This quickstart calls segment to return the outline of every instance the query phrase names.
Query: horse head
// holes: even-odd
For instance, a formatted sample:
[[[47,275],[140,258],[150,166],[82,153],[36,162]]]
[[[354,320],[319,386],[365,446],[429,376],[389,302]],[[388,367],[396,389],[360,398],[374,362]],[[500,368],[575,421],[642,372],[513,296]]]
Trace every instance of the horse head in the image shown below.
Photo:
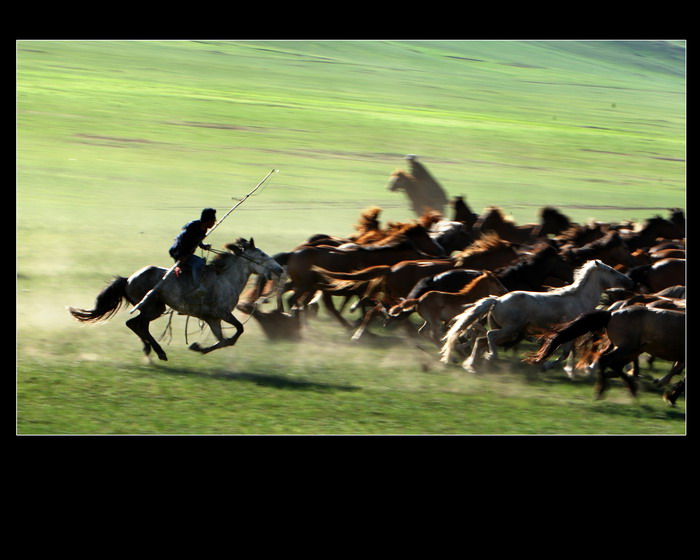
[[[277,261],[255,246],[254,240],[251,236],[250,240],[240,238],[233,243],[229,243],[225,247],[231,251],[234,255],[248,263],[253,273],[259,274],[269,280],[274,276],[279,278],[283,274],[283,269]]]
[[[389,191],[394,192],[401,190],[406,190],[406,186],[412,186],[415,182],[415,178],[408,173],[402,170],[395,170],[391,175],[387,188]]]

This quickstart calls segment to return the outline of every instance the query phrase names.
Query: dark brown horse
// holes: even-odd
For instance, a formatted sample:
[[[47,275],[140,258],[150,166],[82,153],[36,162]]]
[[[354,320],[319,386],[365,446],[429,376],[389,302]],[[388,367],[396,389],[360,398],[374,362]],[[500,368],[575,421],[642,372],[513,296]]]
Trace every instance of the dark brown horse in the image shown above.
[[[647,220],[639,231],[624,235],[623,237],[628,246],[632,251],[641,248],[648,248],[656,245],[658,239],[666,239],[671,240],[684,238],[685,234],[684,228],[682,228],[672,221],[657,216]]]
[[[479,216],[471,210],[471,208],[467,205],[464,195],[460,196],[456,196],[451,199],[450,204],[453,210],[453,220],[461,222],[464,224],[468,231],[470,231],[477,220]]]
[[[444,333],[444,326],[456,316],[464,311],[465,306],[489,295],[503,295],[508,291],[493,273],[485,271],[458,292],[430,291],[422,295],[417,299],[408,299],[393,307],[389,311],[389,315],[394,317],[415,311],[423,318],[425,322],[418,332],[423,334],[427,327],[426,335],[439,347]]]
[[[538,238],[552,235],[556,236],[571,228],[574,224],[570,221],[568,217],[555,208],[551,207],[543,207],[540,212],[540,224],[533,231],[533,237]]]
[[[380,295],[389,301],[405,298],[421,279],[455,269],[467,269],[479,271],[492,270],[509,265],[521,256],[514,245],[492,234],[476,241],[472,246],[448,259],[421,259],[401,261],[393,265],[379,265],[352,272],[344,272],[325,270],[324,277],[330,290],[335,291],[337,296],[341,290],[350,290],[354,293],[367,298],[375,298]]]
[[[287,273],[291,282],[293,293],[288,302],[290,309],[297,305],[305,306],[313,297],[317,290],[327,287],[324,279],[318,274],[318,270],[344,272],[364,269],[371,266],[394,264],[403,260],[437,258],[443,255],[443,248],[433,241],[424,227],[419,224],[407,224],[405,228],[396,231],[394,241],[387,239],[380,245],[358,246],[354,245],[348,249],[336,248],[305,247],[288,255],[286,259]],[[352,328],[335,308],[329,293],[324,292],[324,300],[330,312],[347,328]]]
[[[490,233],[496,233],[500,238],[514,243],[529,244],[535,240],[534,232],[539,229],[537,224],[517,225],[510,219],[505,217],[501,209],[492,205],[478,219],[473,227],[473,232],[476,237]]]
[[[635,282],[635,289],[642,293],[655,293],[672,286],[685,286],[686,282],[686,263],[685,259],[674,259],[661,260],[651,265],[645,265],[633,268],[628,272],[628,276]]]
[[[565,260],[575,267],[579,267],[587,261],[597,259],[612,267],[617,267],[621,265],[626,269],[635,267],[638,263],[637,259],[633,256],[629,248],[617,231],[611,231],[604,236],[581,247],[563,247],[560,251]]]
[[[563,326],[559,327],[550,334],[536,356],[529,361],[533,363],[543,363],[560,345],[574,340],[588,333],[604,329],[610,341],[610,345],[603,345],[602,353],[594,358],[593,362],[598,370],[595,392],[596,398],[601,398],[608,384],[608,378],[621,377],[633,395],[636,395],[636,384],[633,377],[623,372],[623,367],[645,352],[661,359],[670,361],[677,364],[664,379],[668,381],[672,376],[682,371],[685,363],[685,312],[654,308],[644,305],[633,305],[616,311],[598,310],[584,314]]]

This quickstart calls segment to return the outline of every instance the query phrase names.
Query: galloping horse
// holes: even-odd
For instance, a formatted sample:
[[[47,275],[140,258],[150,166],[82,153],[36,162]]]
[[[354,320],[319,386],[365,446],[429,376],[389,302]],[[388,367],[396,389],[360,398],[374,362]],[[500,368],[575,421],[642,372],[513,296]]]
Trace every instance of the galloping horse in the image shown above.
[[[473,232],[476,237],[489,233],[496,233],[501,238],[510,242],[524,244],[531,244],[535,239],[534,232],[540,229],[537,224],[517,225],[511,220],[505,217],[501,209],[492,205],[478,219],[473,227]]]
[[[476,359],[484,353],[486,344],[491,352],[489,358],[497,358],[496,345],[503,345],[514,340],[518,340],[524,333],[537,329],[543,329],[572,319],[585,312],[593,310],[597,304],[603,291],[612,287],[632,288],[632,281],[625,275],[595,259],[586,263],[575,272],[574,281],[571,285],[544,292],[514,291],[502,296],[491,296],[480,300],[455,319],[454,323],[445,337],[446,341],[442,350],[442,361],[446,363],[460,336],[468,330],[472,324],[488,314],[490,329],[485,337],[477,338],[471,356],[464,361],[463,367],[468,370],[472,370]]]
[[[393,192],[403,190],[410,200],[413,211],[419,216],[423,215],[427,210],[433,210],[442,214],[445,205],[449,202],[447,196],[441,186],[431,175],[424,166],[417,161],[415,155],[407,155],[406,159],[411,163],[411,173],[401,170],[397,170],[392,173],[387,189]]]
[[[563,247],[559,250],[565,260],[575,267],[580,266],[589,260],[593,260],[597,259],[612,267],[622,265],[627,269],[632,268],[638,265],[638,261],[632,254],[630,250],[617,231],[611,231],[603,237],[588,243],[581,247]]]
[[[318,271],[344,272],[364,269],[372,266],[383,265],[388,266],[404,260],[437,258],[444,255],[444,249],[432,239],[426,229],[419,224],[406,224],[405,228],[397,230],[394,242],[386,239],[382,244],[362,246],[351,245],[346,249],[341,246],[335,249],[316,247],[307,247],[291,253],[286,259],[287,272],[291,281],[293,292],[287,303],[292,308],[296,305],[303,307],[310,301],[319,289],[322,290],[327,286]],[[323,297],[324,301],[329,310],[344,327],[352,328],[334,307],[331,295],[346,295],[342,293],[330,294],[324,290]]]
[[[641,353],[647,353],[654,357],[674,362],[674,366],[668,374],[655,382],[662,384],[669,381],[672,376],[681,372],[685,364],[685,311],[657,308],[644,305],[631,305],[615,311],[599,310],[584,314],[576,319],[558,328],[550,334],[540,350],[531,361],[535,363],[542,363],[561,345],[593,331],[604,329],[611,344],[604,347],[602,354],[594,358],[593,362],[598,370],[598,377],[595,389],[596,398],[601,398],[611,377],[621,377],[633,395],[637,394],[633,376],[625,374],[622,369],[626,364],[637,359]],[[607,369],[611,370],[610,374],[605,373]]]
[[[669,258],[668,259],[660,260],[652,265],[644,265],[634,268],[627,273],[635,283],[635,289],[642,293],[655,293],[672,286],[679,285],[685,286],[686,282],[686,259]]]
[[[469,232],[471,229],[478,218],[477,214],[473,212],[466,202],[465,197],[462,195],[453,197],[449,204],[453,210],[453,220],[462,222]]]
[[[202,300],[189,298],[181,281],[173,275],[168,276],[153,295],[139,309],[139,315],[127,321],[126,325],[137,334],[144,344],[144,353],[148,356],[153,348],[160,360],[167,360],[167,355],[149,332],[149,323],[162,315],[168,306],[178,312],[205,320],[219,342],[205,349],[195,342],[188,349],[204,353],[234,344],[243,332],[243,325],[231,314],[250,275],[254,273],[267,277],[280,276],[284,270],[279,264],[255,245],[252,239],[239,239],[234,243],[225,246],[230,252],[222,252],[215,257],[212,264],[207,265],[202,276],[202,281],[207,290]],[[96,322],[109,319],[117,312],[125,300],[135,306],[163,277],[167,269],[155,266],[146,266],[127,278],[119,276],[97,296],[95,306],[92,310],[69,308],[70,313],[78,320],[84,322]],[[221,325],[222,320],[236,327],[236,333],[229,339],[223,337]]]

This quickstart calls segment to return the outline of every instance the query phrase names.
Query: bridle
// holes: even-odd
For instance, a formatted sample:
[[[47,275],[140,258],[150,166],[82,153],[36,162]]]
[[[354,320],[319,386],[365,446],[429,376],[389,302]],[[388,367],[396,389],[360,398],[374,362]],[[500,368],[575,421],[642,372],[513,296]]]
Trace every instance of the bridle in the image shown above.
[[[250,257],[246,255],[242,252],[238,253],[234,251],[223,251],[216,249],[211,248],[207,250],[216,254],[223,255],[233,255],[237,257],[241,257],[261,267],[265,268],[265,264],[261,263]]]

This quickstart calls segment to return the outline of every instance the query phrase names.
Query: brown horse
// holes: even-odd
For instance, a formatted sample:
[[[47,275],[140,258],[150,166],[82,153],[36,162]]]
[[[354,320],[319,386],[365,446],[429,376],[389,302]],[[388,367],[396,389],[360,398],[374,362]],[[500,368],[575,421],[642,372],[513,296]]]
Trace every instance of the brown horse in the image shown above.
[[[593,364],[598,370],[595,392],[596,398],[601,398],[608,384],[608,378],[621,377],[633,395],[636,395],[636,385],[633,377],[624,373],[622,368],[645,352],[661,359],[671,361],[677,364],[663,380],[668,381],[672,376],[682,371],[685,363],[685,312],[655,308],[644,305],[633,305],[612,312],[608,310],[597,310],[583,315],[550,333],[541,349],[530,361],[534,363],[542,363],[562,344],[569,342],[588,333],[604,329],[611,344],[603,346],[602,353],[594,358]]]
[[[421,216],[428,210],[433,210],[443,214],[444,206],[449,203],[446,193],[440,185],[432,176],[423,165],[418,162],[415,155],[408,155],[404,158],[410,162],[411,168],[410,174],[402,170],[397,170],[392,173],[387,189],[394,192],[403,190],[409,199],[412,208],[416,215]]]
[[[478,218],[477,214],[473,212],[467,204],[464,195],[460,196],[456,196],[451,199],[450,204],[453,210],[453,220],[461,222],[464,224],[468,231],[470,231]]]
[[[390,309],[389,315],[395,317],[415,310],[423,318],[425,322],[418,332],[423,334],[427,326],[428,332],[426,336],[441,347],[441,339],[444,333],[444,326],[456,316],[464,311],[465,306],[489,295],[503,295],[508,291],[493,273],[486,271],[457,293],[436,291],[430,291],[422,295],[417,299],[408,299]]]
[[[670,258],[669,259],[661,260],[651,265],[645,265],[634,268],[628,272],[628,276],[635,282],[635,289],[642,293],[655,293],[669,287],[678,285],[685,286],[686,282],[686,263],[685,259]]]
[[[551,235],[557,236],[575,225],[569,220],[569,218],[553,207],[543,207],[540,212],[541,223],[533,230],[533,236],[537,238],[544,237]]]
[[[443,248],[431,239],[426,229],[419,224],[406,224],[405,228],[396,231],[393,240],[385,239],[381,245],[353,246],[347,249],[337,248],[305,247],[286,256],[287,273],[291,282],[293,293],[288,302],[290,309],[297,305],[305,306],[313,297],[317,290],[326,287],[323,278],[318,274],[318,270],[344,272],[363,269],[372,266],[394,264],[403,260],[437,258],[443,255]],[[324,302],[332,314],[347,328],[352,328],[335,308],[329,293],[324,291]]]
[[[517,225],[510,219],[506,218],[500,208],[493,206],[487,209],[478,219],[473,227],[473,232],[475,236],[480,236],[489,233],[496,233],[500,238],[514,243],[529,244],[535,240],[534,232],[539,229],[538,224]]]
[[[562,247],[560,251],[565,260],[575,267],[579,267],[587,261],[597,259],[612,267],[617,267],[621,265],[626,269],[635,267],[638,263],[637,259],[633,256],[630,250],[617,231],[611,231],[603,237],[587,244],[581,247]]]
[[[448,259],[414,260],[405,260],[392,265],[379,265],[352,272],[344,272],[324,270],[323,277],[326,283],[323,289],[336,295],[351,294],[392,305],[401,298],[405,298],[409,293],[422,279],[455,269],[492,270],[508,265],[521,257],[514,245],[499,238],[495,235],[489,235],[476,241],[472,246]],[[370,309],[369,314],[373,315],[375,310]]]
[[[649,248],[656,244],[659,238],[672,240],[685,238],[685,229],[680,227],[672,221],[657,216],[647,220],[639,231],[630,233],[622,236],[630,249],[635,250],[641,248]]]

